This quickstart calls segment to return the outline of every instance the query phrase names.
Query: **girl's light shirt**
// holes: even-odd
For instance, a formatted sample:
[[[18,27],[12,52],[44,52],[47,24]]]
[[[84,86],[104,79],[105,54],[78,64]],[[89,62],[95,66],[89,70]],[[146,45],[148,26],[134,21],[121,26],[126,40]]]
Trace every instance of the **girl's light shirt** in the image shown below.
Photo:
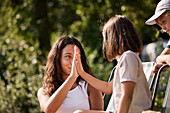
[[[62,104],[59,108],[56,113],[72,113],[77,110],[90,110],[90,105],[88,96],[87,91],[87,89],[88,83],[82,80],[78,83],[80,84],[75,88],[69,91],[65,99]]]
[[[144,110],[150,108],[151,104],[151,96],[148,83],[145,75],[143,71],[143,68],[142,63],[138,55],[130,50],[123,53],[118,60],[118,64],[117,64],[114,76],[113,83],[113,91],[115,107],[114,111],[116,111],[118,108],[120,100],[122,94],[121,87],[121,83],[126,81],[130,81],[135,82],[135,84],[132,101],[129,109],[129,113],[140,113]]]

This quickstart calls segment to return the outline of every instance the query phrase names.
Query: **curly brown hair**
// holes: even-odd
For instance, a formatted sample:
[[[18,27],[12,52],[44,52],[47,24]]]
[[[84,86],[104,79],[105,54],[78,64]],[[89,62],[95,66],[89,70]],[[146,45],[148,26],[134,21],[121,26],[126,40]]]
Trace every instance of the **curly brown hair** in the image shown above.
[[[81,58],[82,65],[85,71],[86,72],[92,75],[91,69],[87,63],[86,56],[83,48],[78,40],[72,37],[66,36],[59,39],[55,42],[48,55],[47,61],[45,69],[45,74],[43,80],[43,87],[42,85],[45,94],[49,96],[49,97],[61,86],[64,81],[62,78],[60,60],[62,50],[65,46],[69,44],[73,44],[77,46],[80,50]],[[79,76],[76,81],[77,85],[81,78],[83,80],[81,77],[82,76]]]
[[[116,15],[108,20],[108,22],[104,25],[103,30],[103,55],[110,61],[114,60],[115,59],[117,55],[122,55],[125,51],[130,50],[134,52],[141,52],[143,48],[143,46],[140,39],[137,34],[133,26],[133,25],[130,20],[125,17],[121,15]]]

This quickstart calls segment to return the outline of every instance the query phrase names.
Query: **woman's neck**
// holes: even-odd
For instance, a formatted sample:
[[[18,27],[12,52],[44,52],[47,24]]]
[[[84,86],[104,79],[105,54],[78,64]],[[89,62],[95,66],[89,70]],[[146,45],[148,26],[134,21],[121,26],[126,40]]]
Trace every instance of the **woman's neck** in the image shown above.
[[[75,88],[76,86],[77,88],[77,83],[76,82],[72,85],[71,90]]]
[[[70,75],[64,74],[62,74],[62,79],[65,81],[68,77]],[[75,88],[77,85],[76,81],[75,81],[71,88],[71,90]]]

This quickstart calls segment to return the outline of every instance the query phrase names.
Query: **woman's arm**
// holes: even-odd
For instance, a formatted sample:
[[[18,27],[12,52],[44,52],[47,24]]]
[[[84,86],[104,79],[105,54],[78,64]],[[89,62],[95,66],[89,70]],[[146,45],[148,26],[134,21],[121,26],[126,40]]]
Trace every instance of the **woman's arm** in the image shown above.
[[[128,81],[126,82],[122,82],[121,85],[122,94],[119,105],[117,112],[118,113],[128,113],[129,108],[132,100],[133,93],[135,85],[135,82]]]
[[[44,112],[49,113],[53,113],[57,111],[61,104],[62,104],[68,93],[71,88],[76,80],[76,78],[69,76],[61,86],[55,91],[51,97],[49,97],[46,95],[44,93],[42,88],[40,88],[37,95],[38,97],[38,99],[40,103],[41,108]]]
[[[103,100],[101,92],[96,89],[89,84],[88,85],[87,92],[89,97],[90,105],[90,110],[103,110],[104,108],[103,109],[104,105]]]
[[[102,92],[106,94],[111,94],[112,93],[113,85],[113,80],[110,82],[109,83],[98,79],[85,72],[83,68],[81,63],[81,59],[80,54],[76,54],[76,60],[77,58],[76,65],[77,71],[80,76],[84,79],[91,85],[95,88]]]

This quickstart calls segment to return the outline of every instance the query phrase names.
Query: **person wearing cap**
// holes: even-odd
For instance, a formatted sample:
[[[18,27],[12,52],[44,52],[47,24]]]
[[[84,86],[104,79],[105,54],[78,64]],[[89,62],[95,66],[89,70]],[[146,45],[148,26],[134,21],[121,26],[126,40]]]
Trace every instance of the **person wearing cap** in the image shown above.
[[[151,25],[158,24],[162,29],[162,30],[170,35],[170,0],[161,0],[157,5],[155,12],[155,14],[149,19],[145,22],[147,25]],[[170,65],[170,41],[169,39],[167,46],[157,58],[156,61],[157,64],[154,67],[153,72],[155,72],[156,73],[163,64],[167,64]]]
[[[149,19],[145,22],[147,25],[151,25],[158,24],[162,29],[162,30],[170,35],[170,0],[161,0],[157,5],[155,12],[155,14]],[[170,41],[169,39],[167,46],[157,58],[156,61],[157,64],[154,67],[153,72],[155,72],[156,73],[163,64],[166,64],[170,65]],[[148,111],[144,111],[141,113],[161,113],[157,111],[146,110]]]

